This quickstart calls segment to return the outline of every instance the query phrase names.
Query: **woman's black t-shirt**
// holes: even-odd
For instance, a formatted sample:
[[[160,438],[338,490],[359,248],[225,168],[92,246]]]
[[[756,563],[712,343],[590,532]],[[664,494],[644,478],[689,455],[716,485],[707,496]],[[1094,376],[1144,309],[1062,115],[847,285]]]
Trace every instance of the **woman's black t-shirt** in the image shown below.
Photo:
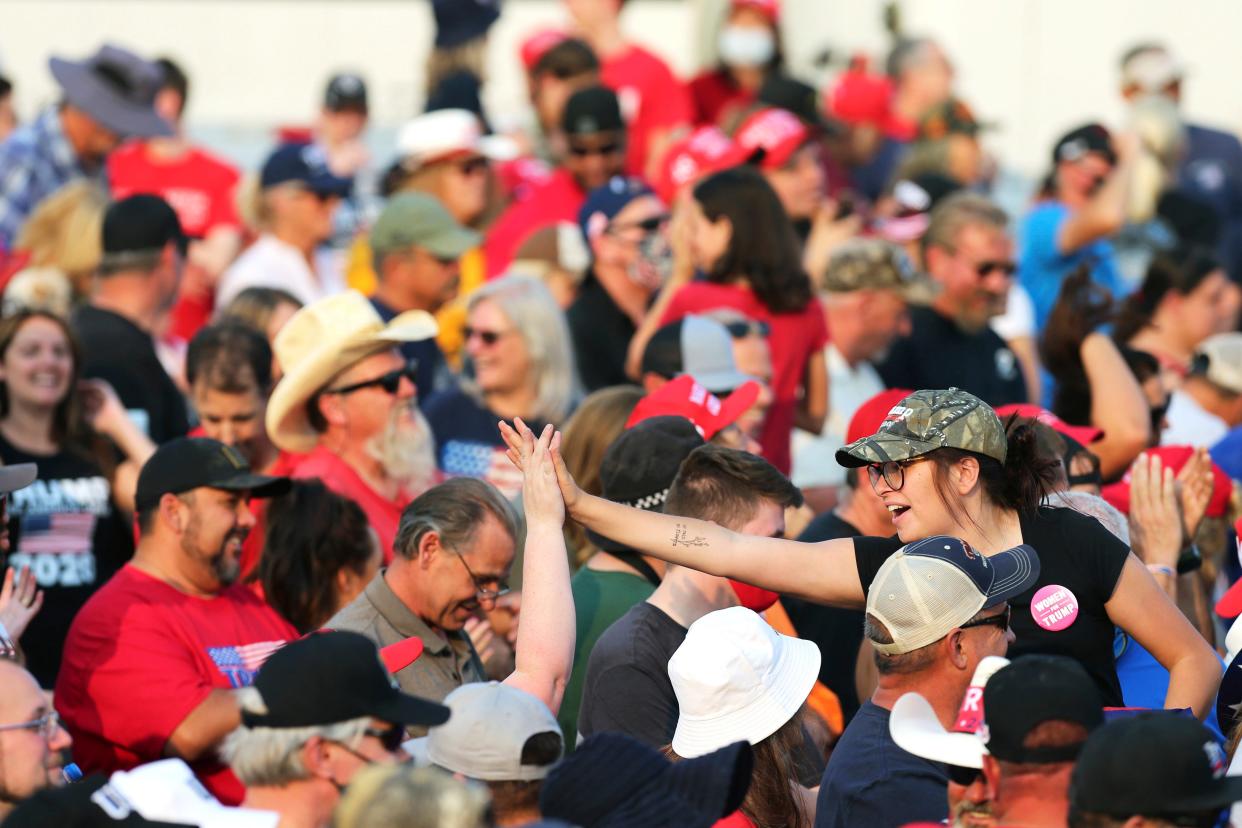
[[[26,453],[0,437],[0,457],[5,465],[31,462],[38,463],[38,478],[33,484],[9,495],[10,552],[7,563],[17,569],[30,566],[44,595],[43,606],[20,639],[27,659],[27,667],[44,689],[54,687],[64,643],[74,617],[89,597],[134,554],[134,535],[112,501],[110,484],[96,463],[83,454],[68,449],[51,456]]]
[[[1105,706],[1123,706],[1123,699],[1115,667],[1113,646],[1114,626],[1104,606],[1111,599],[1130,549],[1093,518],[1068,508],[1041,507],[1035,516],[1020,519],[1023,542],[1037,550],[1042,570],[1033,588],[1011,600],[1014,643],[1009,650],[1009,658],[1030,653],[1065,655],[1078,660],[1093,678],[1101,692]],[[862,587],[866,592],[883,562],[904,544],[895,536],[890,538],[855,538],[855,555]],[[1034,594],[1047,587],[1053,587],[1040,595],[1044,613],[1053,608],[1045,603],[1049,598],[1056,606],[1077,605],[1077,612],[1070,624],[1057,632],[1037,622],[1031,606]]]

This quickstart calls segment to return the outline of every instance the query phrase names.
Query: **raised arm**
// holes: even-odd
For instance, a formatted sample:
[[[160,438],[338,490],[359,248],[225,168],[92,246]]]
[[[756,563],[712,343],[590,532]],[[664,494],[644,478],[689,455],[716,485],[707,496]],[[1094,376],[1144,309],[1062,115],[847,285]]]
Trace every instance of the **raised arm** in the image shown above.
[[[859,580],[852,540],[847,539],[811,544],[787,540],[741,535],[710,522],[640,510],[587,494],[577,487],[560,456],[559,445],[552,446],[549,455],[522,456],[522,441],[534,437],[519,418],[515,429],[502,422],[499,428],[509,447],[509,457],[526,475],[545,474],[540,465],[552,463],[569,516],[589,529],[656,558],[711,574],[733,578],[756,586],[826,604],[848,607],[861,607],[865,598]]]
[[[527,527],[523,565],[523,605],[515,647],[515,670],[504,682],[542,699],[554,714],[558,713],[572,666],[576,635],[575,614],[567,555],[562,531],[564,508],[551,462],[547,458],[554,441],[560,442],[549,425],[538,441],[532,439],[521,448],[533,472],[524,477],[523,498]]]

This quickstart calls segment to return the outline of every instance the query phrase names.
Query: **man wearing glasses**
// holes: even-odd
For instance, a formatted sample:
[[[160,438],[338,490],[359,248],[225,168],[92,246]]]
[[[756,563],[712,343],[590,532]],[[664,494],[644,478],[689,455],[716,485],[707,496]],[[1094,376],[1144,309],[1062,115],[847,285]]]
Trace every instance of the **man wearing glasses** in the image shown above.
[[[391,560],[402,509],[436,480],[435,459],[430,429],[418,409],[415,382],[418,365],[405,359],[399,349],[403,344],[431,339],[438,329],[434,318],[424,310],[408,310],[385,322],[370,302],[357,291],[347,291],[312,303],[296,313],[277,336],[273,347],[284,372],[269,401],[265,419],[270,439],[283,451],[305,455],[292,472],[295,478],[319,478],[330,490],[356,501],[377,533],[385,560]]]
[[[0,658],[0,821],[4,820],[17,804],[42,789],[63,784],[63,760],[72,740],[32,675],[15,662]]]

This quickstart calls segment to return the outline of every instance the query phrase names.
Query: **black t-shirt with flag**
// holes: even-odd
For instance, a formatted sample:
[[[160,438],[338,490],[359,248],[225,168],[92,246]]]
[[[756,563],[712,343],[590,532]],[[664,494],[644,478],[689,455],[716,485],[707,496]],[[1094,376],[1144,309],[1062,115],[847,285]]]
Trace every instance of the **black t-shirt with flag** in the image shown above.
[[[0,436],[0,459],[6,465],[33,462],[38,464],[38,479],[29,486],[9,495],[10,550],[7,563],[17,569],[30,566],[44,595],[43,606],[20,639],[27,661],[27,667],[45,689],[54,687],[63,646],[74,616],[89,597],[134,554],[134,535],[112,500],[110,483],[97,464],[84,453],[66,448],[54,455],[37,455],[22,451]]]
[[[1116,672],[1113,646],[1114,626],[1105,609],[1115,590],[1130,549],[1093,518],[1068,508],[1040,507],[1035,515],[1021,518],[1020,525],[1024,543],[1034,548],[1040,559],[1041,574],[1031,589],[1010,601],[1015,639],[1008,652],[1010,658],[1030,653],[1062,655],[1074,658],[1087,670],[1099,688],[1105,706],[1124,706],[1121,690]],[[903,543],[895,536],[888,538],[854,538],[855,554],[862,590],[867,591],[880,567]]]

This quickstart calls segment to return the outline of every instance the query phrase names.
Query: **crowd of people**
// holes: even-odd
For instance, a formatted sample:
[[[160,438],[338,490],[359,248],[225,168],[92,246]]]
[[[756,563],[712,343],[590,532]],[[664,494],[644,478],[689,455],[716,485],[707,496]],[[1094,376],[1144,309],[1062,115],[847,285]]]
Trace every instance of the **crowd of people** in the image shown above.
[[[986,125],[956,93],[953,58],[933,39],[897,34],[885,61],[859,55],[822,90],[789,74],[777,0],[729,0],[710,69],[681,79],[622,27],[624,0],[565,0],[566,25],[534,31],[520,44],[531,119],[521,131],[495,133],[481,95],[495,0],[436,0],[425,112],[403,125],[381,164],[367,151],[368,83],[354,71],[330,75],[311,127],[279,126],[260,168],[244,170],[190,139],[191,81],[178,61],[108,43],[89,56],[51,56],[59,99],[25,124],[12,117],[23,78],[0,81],[0,814],[7,826],[165,825],[390,828],[517,826],[777,828],[1219,826],[1242,795],[1242,488],[1242,143],[1229,133],[1186,121],[1179,108],[1184,65],[1155,40],[1119,56],[1125,123],[1066,125],[1031,203],[1013,215],[992,194],[998,165],[980,140]]]

